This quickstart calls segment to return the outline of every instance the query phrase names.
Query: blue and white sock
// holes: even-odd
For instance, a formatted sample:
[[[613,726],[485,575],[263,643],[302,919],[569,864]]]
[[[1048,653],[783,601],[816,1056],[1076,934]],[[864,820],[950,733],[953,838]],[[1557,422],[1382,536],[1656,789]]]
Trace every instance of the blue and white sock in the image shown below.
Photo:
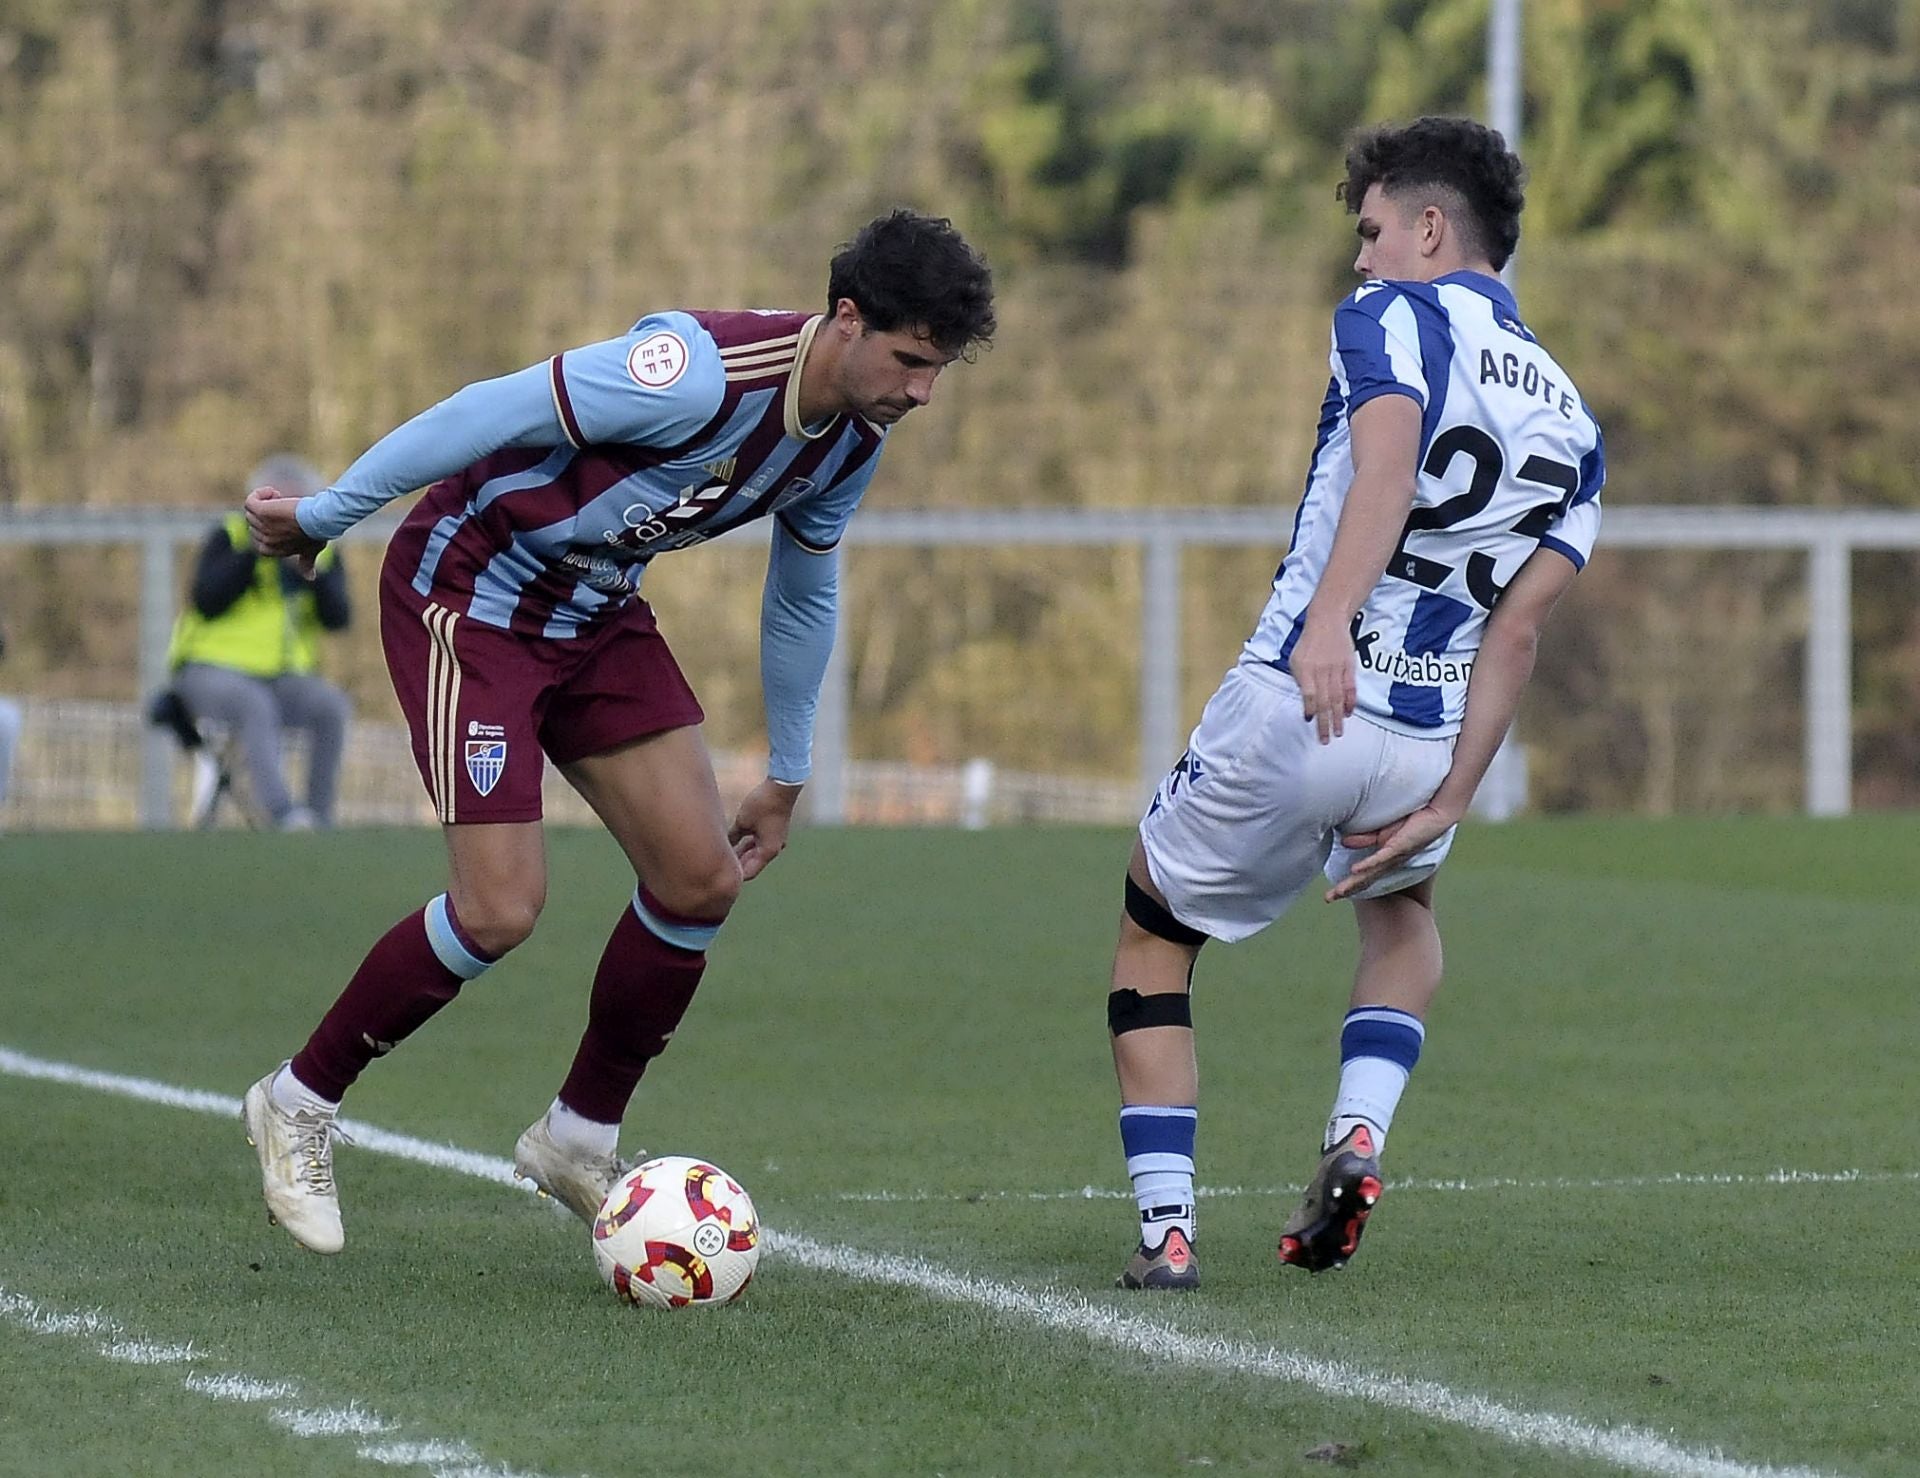
[[[1150,1249],[1161,1245],[1169,1231],[1177,1228],[1190,1243],[1195,1236],[1194,1153],[1197,1124],[1196,1106],[1126,1105],[1120,1110],[1120,1129],[1127,1167],[1142,1221],[1142,1242]]]
[[[1372,1128],[1376,1155],[1383,1149],[1393,1116],[1424,1042],[1424,1026],[1419,1018],[1398,1009],[1371,1006],[1352,1009],[1345,1018],[1341,1038],[1341,1075],[1335,1102],[1326,1131],[1324,1147],[1331,1148],[1362,1122]]]

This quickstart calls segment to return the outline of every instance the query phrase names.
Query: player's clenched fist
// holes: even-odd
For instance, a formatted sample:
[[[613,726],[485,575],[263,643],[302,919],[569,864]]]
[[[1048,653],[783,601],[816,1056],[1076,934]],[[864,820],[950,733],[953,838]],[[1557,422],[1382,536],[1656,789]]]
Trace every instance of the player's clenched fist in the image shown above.
[[[311,574],[313,560],[325,545],[306,534],[299,523],[295,511],[302,498],[268,486],[254,489],[246,498],[243,508],[256,553],[275,558],[292,558],[302,573]]]

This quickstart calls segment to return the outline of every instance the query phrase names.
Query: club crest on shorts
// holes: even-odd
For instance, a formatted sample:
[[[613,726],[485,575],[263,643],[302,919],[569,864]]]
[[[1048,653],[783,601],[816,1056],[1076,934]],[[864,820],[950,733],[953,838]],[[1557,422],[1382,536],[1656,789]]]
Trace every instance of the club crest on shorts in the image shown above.
[[[470,781],[480,796],[485,797],[495,788],[503,773],[506,760],[507,744],[504,740],[488,739],[478,740],[468,739],[465,746],[465,764]]]

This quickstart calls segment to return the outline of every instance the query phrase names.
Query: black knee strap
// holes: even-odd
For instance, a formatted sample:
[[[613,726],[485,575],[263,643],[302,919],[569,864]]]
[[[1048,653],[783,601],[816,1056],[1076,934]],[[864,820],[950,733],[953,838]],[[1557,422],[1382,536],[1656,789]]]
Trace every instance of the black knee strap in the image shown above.
[[[1177,945],[1199,948],[1209,936],[1182,923],[1162,904],[1153,898],[1128,875],[1125,880],[1124,908],[1127,916],[1144,931]]]
[[[1108,996],[1108,1019],[1110,1033],[1114,1036],[1145,1028],[1167,1026],[1192,1027],[1190,995],[1183,991],[1144,995],[1132,989],[1117,989]]]

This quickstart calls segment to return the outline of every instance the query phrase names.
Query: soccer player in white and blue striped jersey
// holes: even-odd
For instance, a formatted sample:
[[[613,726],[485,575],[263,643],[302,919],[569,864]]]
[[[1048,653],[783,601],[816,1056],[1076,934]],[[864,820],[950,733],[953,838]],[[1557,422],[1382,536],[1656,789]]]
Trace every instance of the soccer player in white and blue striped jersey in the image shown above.
[[[1122,1094],[1121,1135],[1141,1214],[1141,1244],[1119,1280],[1126,1287],[1197,1287],[1193,1218],[1197,1075],[1189,998],[1192,967],[1206,939],[1241,940],[1276,920],[1322,868],[1334,898],[1354,901],[1361,951],[1341,1039],[1341,1073],[1317,1168],[1279,1240],[1281,1261],[1317,1272],[1346,1262],[1382,1189],[1378,1158],[1421,1045],[1443,958],[1433,912],[1434,874],[1517,709],[1544,621],[1590,553],[1598,530],[1604,463],[1600,431],[1569,377],[1529,331],[1498,274],[1517,244],[1523,169],[1498,134],[1466,119],[1429,118],[1357,137],[1339,193],[1358,218],[1360,286],[1334,312],[1328,388],[1292,542],[1259,623],[1146,812],[1132,860],[1109,1000],[1109,1027]]]

